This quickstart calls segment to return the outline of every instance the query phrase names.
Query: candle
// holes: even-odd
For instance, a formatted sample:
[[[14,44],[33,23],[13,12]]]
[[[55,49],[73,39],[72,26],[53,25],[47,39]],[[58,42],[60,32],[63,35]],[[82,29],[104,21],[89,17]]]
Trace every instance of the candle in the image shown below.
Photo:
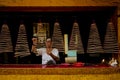
[[[64,42],[65,54],[67,54],[68,50],[68,34],[64,34]]]

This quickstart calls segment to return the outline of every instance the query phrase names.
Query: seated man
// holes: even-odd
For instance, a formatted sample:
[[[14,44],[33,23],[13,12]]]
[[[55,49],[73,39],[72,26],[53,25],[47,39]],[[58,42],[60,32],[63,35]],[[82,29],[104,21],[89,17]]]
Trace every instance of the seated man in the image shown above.
[[[35,44],[34,46],[33,44],[32,48],[32,52],[36,53],[37,56],[42,55],[42,64],[44,65],[45,64],[49,65],[50,64],[56,64],[56,62],[60,60],[59,58],[59,54],[58,49],[54,48],[52,48],[52,42],[51,38],[48,38],[46,41],[46,48],[41,48],[37,49]]]

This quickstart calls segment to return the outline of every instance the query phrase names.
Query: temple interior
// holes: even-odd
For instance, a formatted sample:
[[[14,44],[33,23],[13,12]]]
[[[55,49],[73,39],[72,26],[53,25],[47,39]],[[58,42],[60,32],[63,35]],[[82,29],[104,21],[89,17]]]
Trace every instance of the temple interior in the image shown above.
[[[103,80],[119,80],[120,76],[120,30],[120,0],[0,0],[0,76],[2,80],[41,80],[52,80],[54,79],[59,80],[63,79],[64,80]],[[47,40],[47,38],[51,38],[52,42],[52,49],[54,48],[58,49],[58,58],[57,58],[52,54],[49,54],[57,64],[53,64],[53,62],[49,62],[46,66],[42,64],[42,55],[38,56],[35,54],[39,52],[33,50],[33,48],[46,48],[45,43]],[[61,59],[57,61],[57,59],[60,58]]]

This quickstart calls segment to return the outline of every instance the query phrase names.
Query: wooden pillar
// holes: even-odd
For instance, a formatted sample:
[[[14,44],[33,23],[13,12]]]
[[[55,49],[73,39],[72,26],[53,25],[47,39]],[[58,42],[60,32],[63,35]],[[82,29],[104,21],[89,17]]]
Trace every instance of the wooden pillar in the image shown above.
[[[120,49],[120,16],[118,18],[118,40],[119,48]],[[119,51],[118,55],[118,59],[119,65],[120,67],[120,50],[119,49]]]

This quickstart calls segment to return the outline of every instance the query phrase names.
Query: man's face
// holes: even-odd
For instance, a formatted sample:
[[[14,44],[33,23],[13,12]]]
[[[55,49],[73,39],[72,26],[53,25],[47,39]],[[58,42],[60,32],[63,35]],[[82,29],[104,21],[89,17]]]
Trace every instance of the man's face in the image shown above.
[[[47,48],[51,48],[52,46],[52,41],[46,41],[46,46]]]

